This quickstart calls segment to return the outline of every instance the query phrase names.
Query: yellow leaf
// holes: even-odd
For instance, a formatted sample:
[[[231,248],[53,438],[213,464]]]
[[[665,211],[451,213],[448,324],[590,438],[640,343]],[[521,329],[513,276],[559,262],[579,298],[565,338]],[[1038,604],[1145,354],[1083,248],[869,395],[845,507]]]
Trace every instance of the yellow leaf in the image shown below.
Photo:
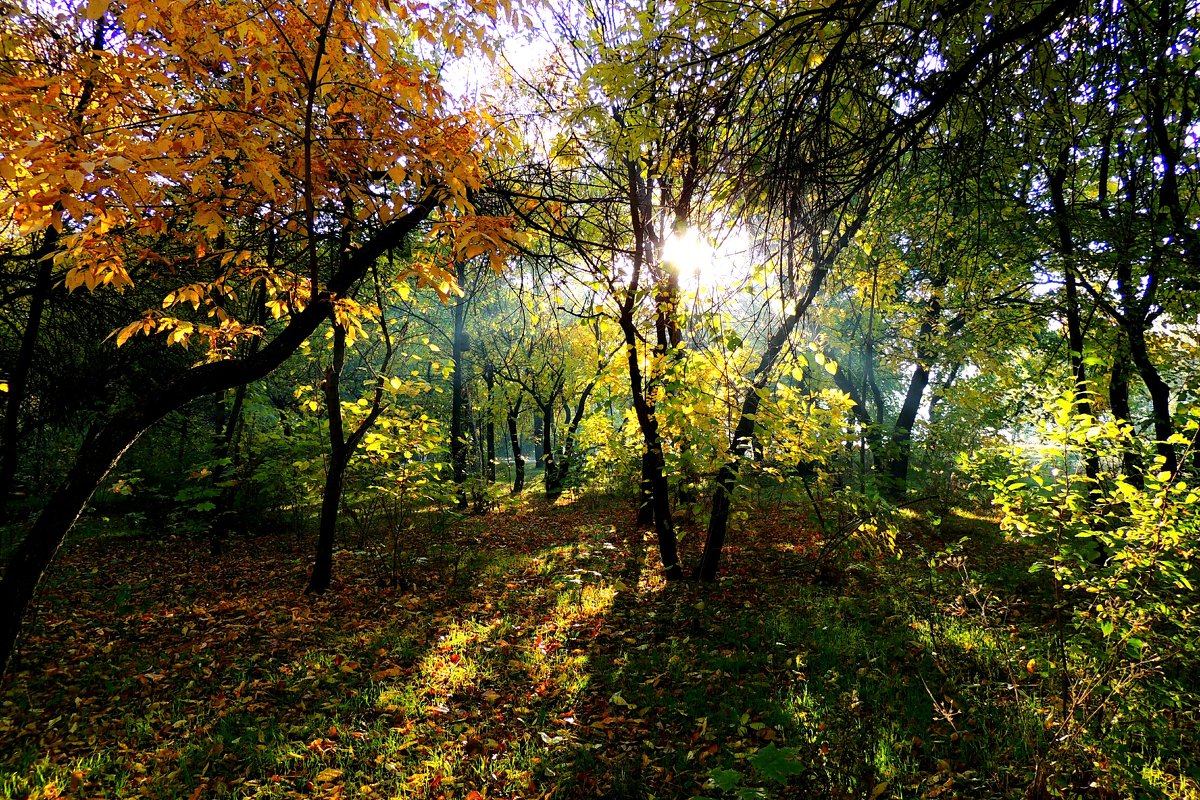
[[[121,347],[123,344],[143,327],[143,322],[140,320],[123,328],[117,333],[116,340],[117,347]]]
[[[88,0],[84,13],[85,18],[92,21],[97,20],[106,13],[111,3],[111,0]]]
[[[342,770],[334,768],[328,768],[321,771],[316,777],[316,782],[321,783],[330,783],[340,779],[343,774]]]

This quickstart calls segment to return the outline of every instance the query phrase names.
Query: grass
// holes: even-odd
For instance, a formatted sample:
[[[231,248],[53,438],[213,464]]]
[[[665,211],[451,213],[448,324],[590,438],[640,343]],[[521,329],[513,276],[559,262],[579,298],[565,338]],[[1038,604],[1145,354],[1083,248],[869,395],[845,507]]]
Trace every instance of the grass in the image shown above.
[[[1153,737],[1138,739],[1117,724],[1097,725],[1063,745],[1055,718],[1054,649],[1044,613],[1047,587],[1027,571],[1030,554],[1003,540],[989,521],[951,513],[935,531],[918,515],[906,520],[903,559],[846,563],[814,580],[803,521],[776,513],[733,532],[721,582],[666,585],[655,566],[651,536],[635,527],[630,509],[608,500],[509,503],[486,517],[462,520],[405,543],[406,591],[379,583],[380,563],[393,555],[371,548],[340,553],[336,588],[322,599],[303,597],[305,555],[290,536],[238,540],[215,562],[192,540],[167,537],[153,544],[91,534],[70,544],[47,581],[15,672],[0,693],[0,796],[19,798],[558,798],[813,797],[864,798],[1080,796],[1198,797],[1194,711],[1142,722]]]

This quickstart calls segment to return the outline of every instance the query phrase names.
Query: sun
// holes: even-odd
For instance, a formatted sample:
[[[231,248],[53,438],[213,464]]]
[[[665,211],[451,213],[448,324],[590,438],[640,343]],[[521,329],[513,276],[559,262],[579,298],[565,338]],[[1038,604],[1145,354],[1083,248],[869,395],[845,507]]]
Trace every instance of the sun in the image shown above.
[[[665,241],[663,251],[663,261],[678,270],[681,282],[695,290],[706,288],[726,288],[743,280],[748,274],[748,242],[746,236],[737,230],[716,244],[697,228],[690,227],[681,232],[672,232]]]

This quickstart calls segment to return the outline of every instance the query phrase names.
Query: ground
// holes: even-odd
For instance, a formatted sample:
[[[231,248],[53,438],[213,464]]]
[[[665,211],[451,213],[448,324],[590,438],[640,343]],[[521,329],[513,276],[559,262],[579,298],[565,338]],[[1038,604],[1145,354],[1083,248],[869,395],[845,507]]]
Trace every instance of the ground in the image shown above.
[[[581,798],[926,797],[1127,796],[1129,774],[1099,760],[1095,737],[1066,729],[1055,716],[1055,676],[1045,615],[1036,611],[1046,587],[988,521],[953,513],[938,527],[916,512],[904,518],[897,554],[848,548],[826,561],[811,525],[787,509],[761,509],[735,526],[719,583],[663,583],[649,535],[638,529],[626,500],[571,496],[553,504],[533,498],[474,518],[429,514],[380,541],[351,542],[337,555],[337,584],[321,598],[302,595],[312,542],[289,534],[238,538],[215,560],[196,539],[159,531],[122,532],[120,519],[68,545],[44,586],[16,668],[0,689],[0,796],[21,798]],[[1170,724],[1174,744],[1136,762],[1138,783],[1174,797],[1195,797],[1195,716],[1182,714]],[[684,553],[698,549],[699,531],[685,531]]]

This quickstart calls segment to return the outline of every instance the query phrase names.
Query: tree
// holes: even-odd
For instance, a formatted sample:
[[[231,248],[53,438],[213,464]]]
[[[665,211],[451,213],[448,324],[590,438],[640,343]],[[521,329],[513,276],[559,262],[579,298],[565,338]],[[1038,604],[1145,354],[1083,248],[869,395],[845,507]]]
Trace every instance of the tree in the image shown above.
[[[481,29],[470,16],[494,16],[510,7],[485,4],[459,12],[368,0],[334,0],[311,9],[284,2],[264,11],[246,2],[196,3],[166,15],[155,4],[131,3],[121,7],[97,0],[50,19],[34,6],[17,8],[5,16],[4,46],[23,55],[5,62],[6,109],[0,158],[0,215],[24,237],[54,230],[53,269],[69,289],[136,286],[140,283],[172,286],[161,303],[115,334],[116,347],[139,335],[161,335],[171,344],[191,346],[201,363],[165,376],[109,415],[82,445],[68,474],[13,555],[0,586],[0,667],[7,668],[24,614],[46,568],[99,483],[134,442],[155,422],[197,398],[261,378],[285,360],[325,319],[354,316],[351,293],[379,256],[403,243],[438,208],[445,214],[442,228],[460,250],[481,245],[467,193],[479,188],[480,115],[446,111],[443,92],[409,44],[410,34],[435,49],[471,47]],[[249,325],[239,302],[261,284],[274,319],[266,326]],[[449,294],[454,276],[431,260],[411,267],[419,284]],[[268,271],[257,246],[267,232],[277,236],[280,264]],[[47,69],[34,55],[61,47],[66,68]],[[261,336],[265,342],[252,351],[245,343]]]
[[[1007,17],[986,4],[965,4],[948,13],[940,7],[907,7],[905,19],[897,21],[884,6],[838,4],[779,12],[768,7],[737,8],[738,21],[706,18],[711,11],[700,6],[698,23],[709,29],[738,31],[734,37],[697,56],[725,62],[722,73],[739,91],[738,119],[747,121],[736,131],[744,203],[759,207],[779,222],[779,293],[787,311],[769,338],[747,388],[726,461],[717,476],[704,553],[695,574],[703,580],[715,579],[727,530],[730,503],[740,465],[739,450],[753,438],[761,394],[796,325],[809,308],[840,255],[869,216],[873,195],[905,154],[918,145],[952,103],[994,80],[1013,53],[1058,25],[1069,4],[1052,2],[1025,15],[1024,7]]]

